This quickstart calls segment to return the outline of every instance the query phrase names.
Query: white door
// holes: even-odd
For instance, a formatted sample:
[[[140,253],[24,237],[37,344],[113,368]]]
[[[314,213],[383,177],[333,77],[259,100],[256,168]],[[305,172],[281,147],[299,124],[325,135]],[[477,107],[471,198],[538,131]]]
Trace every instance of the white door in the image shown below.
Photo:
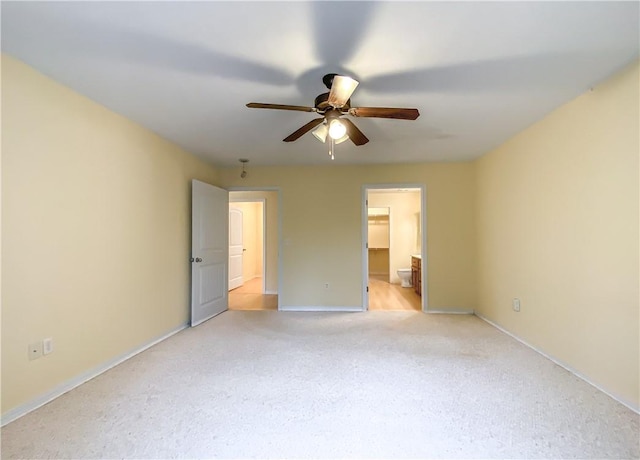
[[[208,319],[228,309],[228,292],[227,288],[228,266],[228,191],[193,179],[192,184],[192,236],[191,277],[192,281],[191,304],[191,327],[195,326]]]
[[[242,210],[235,208],[229,208],[229,290],[242,286],[243,282],[243,215]]]

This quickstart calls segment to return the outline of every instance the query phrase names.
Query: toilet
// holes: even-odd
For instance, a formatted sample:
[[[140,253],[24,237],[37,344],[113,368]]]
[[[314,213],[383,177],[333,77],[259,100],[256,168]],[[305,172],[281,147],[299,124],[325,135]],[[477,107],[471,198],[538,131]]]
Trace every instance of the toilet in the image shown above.
[[[410,287],[412,286],[411,281],[412,276],[412,272],[411,268],[402,268],[397,270],[397,273],[401,281],[401,286],[404,287]]]

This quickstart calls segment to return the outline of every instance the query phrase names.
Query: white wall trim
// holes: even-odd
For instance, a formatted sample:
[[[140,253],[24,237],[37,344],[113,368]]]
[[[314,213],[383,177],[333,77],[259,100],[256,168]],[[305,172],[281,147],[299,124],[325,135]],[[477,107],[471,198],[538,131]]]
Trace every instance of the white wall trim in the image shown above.
[[[431,309],[426,312],[426,313],[431,314],[455,314],[468,315],[472,315],[474,314],[474,310],[470,309],[458,308],[454,308],[450,309]]]
[[[276,295],[279,293],[276,291],[268,290],[264,292],[266,293],[264,294],[269,295]]]
[[[362,306],[293,306],[283,305],[280,307],[280,311],[288,311],[311,312],[362,312],[363,310]]]
[[[477,312],[474,312],[476,316],[502,332],[506,334],[546,358],[573,374],[579,378],[628,408],[634,412],[640,415],[640,408],[629,401],[614,394],[595,383],[585,376],[570,366],[530,344],[524,340],[495,323]]]
[[[67,392],[81,385],[138,354],[159,343],[184,329],[188,328],[188,324],[185,323],[163,335],[147,342],[136,348],[103,363],[69,380],[58,385],[49,391],[25,403],[2,414],[0,426],[4,426],[9,423],[46,404],[57,398]]]

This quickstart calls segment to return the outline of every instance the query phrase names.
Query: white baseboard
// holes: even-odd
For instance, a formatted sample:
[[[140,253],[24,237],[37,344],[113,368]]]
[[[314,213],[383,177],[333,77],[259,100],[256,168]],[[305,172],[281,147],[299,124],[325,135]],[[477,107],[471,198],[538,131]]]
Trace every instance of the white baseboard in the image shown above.
[[[279,293],[276,291],[266,290],[265,293],[267,295],[276,295]]]
[[[610,397],[639,415],[640,413],[640,407],[618,396],[613,394],[599,385],[590,380],[590,379],[568,365],[534,346],[490,320],[475,311],[476,316],[519,342],[573,374],[577,377],[601,391]]]
[[[158,343],[187,328],[188,324],[185,323],[177,328],[138,347],[116,357],[93,368],[69,380],[58,385],[49,391],[25,403],[2,414],[1,419],[0,426],[4,426],[9,423],[44,405],[71,390],[90,380]]]
[[[280,311],[287,311],[310,312],[362,312],[363,310],[361,306],[288,306],[284,305],[279,308]]]
[[[427,308],[426,313],[431,314],[453,314],[468,315],[472,315],[474,314],[474,310],[470,309],[452,308],[454,309],[428,309]]]

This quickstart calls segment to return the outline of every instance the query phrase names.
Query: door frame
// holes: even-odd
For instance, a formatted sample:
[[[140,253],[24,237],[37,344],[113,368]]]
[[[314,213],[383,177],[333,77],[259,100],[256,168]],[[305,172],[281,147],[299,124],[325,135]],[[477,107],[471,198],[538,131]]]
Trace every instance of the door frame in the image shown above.
[[[282,295],[283,279],[282,275],[283,271],[283,263],[282,259],[283,249],[282,226],[282,195],[281,188],[271,186],[257,187],[232,186],[227,188],[227,192],[277,192],[277,234],[278,246],[277,262],[278,290],[277,294],[278,298],[278,311],[281,310]],[[266,264],[266,218],[267,212],[265,202],[263,217],[265,225],[264,233],[265,243],[263,247],[265,254],[263,258],[263,263]],[[264,277],[264,281],[266,284],[266,267],[265,265]],[[245,198],[238,201],[247,201]]]
[[[428,269],[427,250],[426,188],[425,184],[407,183],[386,183],[384,184],[363,184],[361,188],[361,194],[362,250],[362,300],[363,298],[362,310],[367,312],[369,304],[368,279],[368,210],[367,200],[369,190],[394,189],[420,189],[420,197],[421,255],[421,277],[422,293],[421,300],[422,312],[428,312],[428,294],[427,275]],[[391,215],[390,217],[390,226],[391,224]]]
[[[263,230],[262,241],[262,261],[263,259],[262,268],[263,278],[262,289],[262,293],[266,294],[266,198],[243,199],[239,198],[233,200],[230,195],[229,199],[229,203],[262,203],[263,216],[262,217],[262,226]],[[230,193],[234,191],[229,190]]]

